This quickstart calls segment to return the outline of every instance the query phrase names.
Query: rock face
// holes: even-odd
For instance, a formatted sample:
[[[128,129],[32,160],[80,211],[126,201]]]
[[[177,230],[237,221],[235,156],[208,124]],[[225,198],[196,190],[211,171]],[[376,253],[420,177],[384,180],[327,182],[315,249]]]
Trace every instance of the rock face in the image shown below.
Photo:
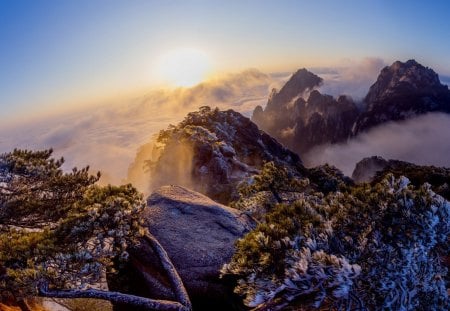
[[[378,77],[376,82],[372,85],[364,101],[365,105],[365,111],[359,116],[354,129],[353,134],[357,134],[381,123],[393,120],[403,120],[419,114],[435,111],[446,112],[450,112],[450,92],[447,86],[441,84],[438,76],[432,69],[425,67],[413,60],[409,60],[405,63],[398,61],[394,62],[392,65],[383,69]]]
[[[331,96],[322,94],[314,89],[322,83],[322,79],[304,68],[295,73],[280,91],[273,91],[264,110],[259,105],[254,111],[252,119],[255,123],[289,148],[301,154],[315,146],[325,143],[334,143],[344,140],[349,137],[354,122],[358,114],[357,108],[351,99],[345,95],[335,99]]]
[[[258,172],[264,162],[273,161],[278,164],[293,168],[303,167],[299,156],[284,147],[274,139],[261,130],[249,119],[232,110],[225,111],[213,110],[208,107],[203,107],[197,112],[189,113],[185,119],[179,125],[170,127],[166,131],[161,131],[157,139],[158,147],[158,155],[151,166],[152,184],[153,188],[166,184],[178,184],[200,192],[222,203],[227,203],[237,198],[237,184]]]
[[[373,156],[371,157],[365,158],[360,161],[356,164],[355,168],[352,174],[352,178],[356,183],[365,182],[371,182],[374,177],[376,173],[381,171],[388,165],[388,161],[383,158],[379,156]]]
[[[398,61],[382,70],[377,80],[371,87],[362,104],[361,112],[349,97],[341,96],[336,99],[331,96],[322,94],[313,89],[320,85],[322,79],[304,69],[297,71],[279,92],[273,91],[264,110],[260,105],[254,111],[252,119],[259,127],[273,136],[287,147],[301,155],[319,144],[341,142],[373,127],[389,121],[403,120],[417,115],[435,111],[450,112],[450,92],[447,86],[441,84],[438,76],[434,71],[419,64],[412,59],[404,63]]]
[[[227,289],[223,281],[219,279],[219,269],[230,260],[234,252],[234,242],[255,226],[248,216],[242,215],[236,210],[217,203],[201,194],[179,186],[163,186],[152,194],[148,199],[148,206],[143,214],[147,226],[152,234],[157,238],[168,254],[177,269],[190,296],[194,301],[199,297],[204,303],[210,299],[219,303],[227,298],[223,296]],[[160,297],[168,299],[173,299],[163,273],[154,270],[158,265],[158,261],[150,248],[143,243],[140,248],[132,253],[134,266],[143,274],[152,297]]]

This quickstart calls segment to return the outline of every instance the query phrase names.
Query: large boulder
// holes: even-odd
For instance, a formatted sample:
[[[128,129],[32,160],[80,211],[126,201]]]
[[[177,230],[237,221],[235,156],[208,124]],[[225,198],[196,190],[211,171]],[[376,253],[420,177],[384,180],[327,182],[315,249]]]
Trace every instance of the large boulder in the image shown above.
[[[254,222],[247,216],[236,210],[217,203],[201,194],[180,186],[163,186],[154,192],[148,199],[148,206],[143,214],[147,227],[165,249],[179,273],[188,292],[195,305],[201,302],[202,305],[208,304],[210,308],[214,304],[224,306],[230,298],[226,295],[230,290],[223,280],[219,278],[221,267],[230,260],[234,252],[234,242],[254,227]],[[174,299],[163,270],[159,265],[157,258],[149,246],[144,241],[139,248],[132,252],[132,263],[144,277],[144,282],[150,296],[167,299]]]

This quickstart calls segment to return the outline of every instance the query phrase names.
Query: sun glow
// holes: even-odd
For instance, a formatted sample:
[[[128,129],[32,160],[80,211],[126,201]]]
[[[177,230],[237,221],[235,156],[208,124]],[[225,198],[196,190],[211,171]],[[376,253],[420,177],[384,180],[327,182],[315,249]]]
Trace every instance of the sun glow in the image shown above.
[[[178,49],[168,52],[162,56],[159,62],[159,73],[164,82],[177,86],[187,87],[195,85],[199,83],[206,78],[211,69],[211,63],[207,54],[200,50],[188,48],[181,48],[183,49]]]

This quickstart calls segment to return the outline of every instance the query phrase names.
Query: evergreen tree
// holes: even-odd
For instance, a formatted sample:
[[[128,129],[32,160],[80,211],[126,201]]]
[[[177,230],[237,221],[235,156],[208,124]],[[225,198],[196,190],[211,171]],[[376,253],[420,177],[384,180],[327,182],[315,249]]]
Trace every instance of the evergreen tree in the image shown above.
[[[223,274],[234,276],[237,280],[236,293],[243,296],[246,305],[261,310],[328,308],[343,310],[448,310],[449,304],[444,278],[447,272],[441,258],[447,255],[449,250],[448,240],[450,231],[450,203],[432,191],[428,183],[419,188],[410,187],[408,178],[389,175],[373,186],[366,184],[355,187],[344,187],[345,192],[331,192],[325,195],[310,189],[299,193],[295,201],[279,203],[273,202],[258,227],[236,243],[237,249],[232,261],[223,268]],[[245,208],[252,205],[259,194],[267,191],[266,181],[276,177],[279,185],[292,185],[291,179],[274,168],[263,172],[254,178],[255,183],[250,185],[251,195],[244,191],[237,206]]]
[[[95,185],[101,175],[91,176],[88,167],[79,170],[75,168],[68,174],[61,169],[64,159],[55,160],[51,157],[52,150],[37,151],[15,150],[0,156],[0,289],[3,294],[12,295],[18,300],[37,295],[50,297],[71,298],[98,298],[149,309],[186,310],[191,309],[189,299],[178,275],[164,250],[158,242],[142,225],[142,220],[139,216],[145,205],[142,195],[132,185],[113,186],[109,185],[104,187]],[[106,273],[114,272],[117,267],[113,264],[128,259],[127,247],[139,243],[140,239],[148,241],[160,258],[168,274],[180,302],[162,301],[94,289],[91,287],[103,281]]]

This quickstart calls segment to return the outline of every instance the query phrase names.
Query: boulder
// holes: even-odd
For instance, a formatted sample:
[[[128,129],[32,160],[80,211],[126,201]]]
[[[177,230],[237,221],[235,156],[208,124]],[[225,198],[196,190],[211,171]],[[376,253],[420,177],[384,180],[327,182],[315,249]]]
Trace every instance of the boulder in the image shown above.
[[[389,163],[388,161],[379,156],[368,157],[363,159],[357,163],[353,172],[352,175],[353,180],[358,183],[367,182],[371,182],[374,177],[376,173],[382,171]]]
[[[225,281],[219,278],[221,267],[230,260],[234,252],[234,242],[254,227],[254,222],[247,216],[236,210],[215,202],[201,194],[180,186],[164,186],[153,192],[148,199],[148,206],[143,214],[146,226],[166,250],[178,272],[194,304],[199,301],[210,305],[215,304],[227,303],[229,289]],[[149,246],[144,242],[131,253],[133,266],[143,275],[150,297],[173,299],[167,278],[159,264],[157,258]]]

